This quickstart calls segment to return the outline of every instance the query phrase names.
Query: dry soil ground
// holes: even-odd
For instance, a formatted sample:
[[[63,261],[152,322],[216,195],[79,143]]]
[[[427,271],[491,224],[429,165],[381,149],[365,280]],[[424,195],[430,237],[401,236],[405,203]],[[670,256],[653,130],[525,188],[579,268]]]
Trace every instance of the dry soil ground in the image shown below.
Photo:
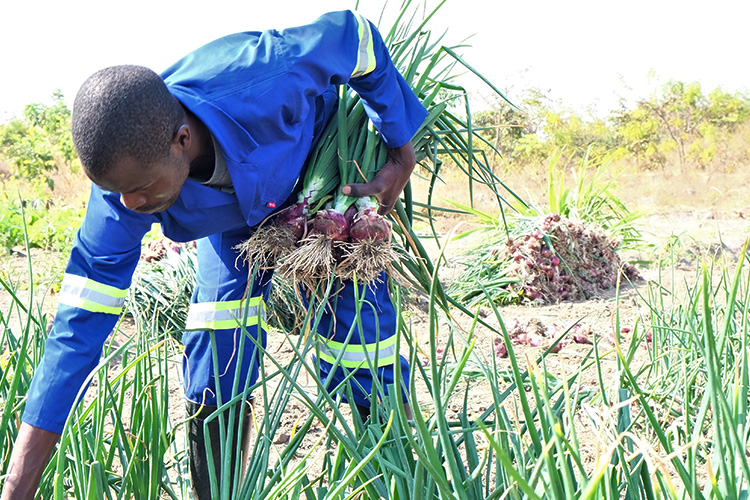
[[[649,285],[657,281],[667,289],[693,284],[698,265],[704,255],[720,253],[730,262],[735,262],[748,235],[748,221],[735,211],[677,210],[669,213],[644,217],[637,223],[645,238],[654,244],[655,251],[639,256],[645,259],[654,257],[679,240],[673,266],[659,277],[654,266],[641,268],[643,279],[632,286],[624,284],[618,298],[613,290],[588,300],[543,306],[508,306],[500,309],[501,318],[507,326],[512,327],[517,324],[547,332],[539,346],[520,345],[515,347],[520,360],[534,360],[557,334],[577,323],[587,330],[590,337],[597,336],[604,347],[611,344],[615,331],[615,315],[619,314],[623,340],[627,343],[634,324],[647,318],[647,306],[639,297],[647,294]],[[549,355],[545,362],[546,369],[559,375],[574,373],[591,346],[568,343],[558,353]],[[442,270],[441,279],[447,283],[464,268],[465,249],[481,240],[481,235],[474,238],[451,242],[445,238],[447,263]],[[27,265],[26,255],[19,251],[0,262],[0,271],[5,278],[13,277],[21,282],[20,298],[27,301],[28,289],[23,286]],[[60,256],[32,251],[35,281],[42,282],[60,274]],[[465,381],[470,384],[468,404],[469,417],[477,416],[491,404],[491,396],[487,381]],[[170,410],[173,422],[182,420],[184,413],[179,382],[179,357],[173,363],[174,380]],[[282,429],[276,437],[277,444],[284,444],[298,419],[308,411],[300,404],[292,404],[287,411]],[[486,359],[494,355],[495,332],[480,328],[476,330],[477,341],[475,352]],[[426,349],[428,341],[428,325],[422,310],[416,306],[411,314],[411,325],[422,347]],[[288,359],[293,353],[280,334],[271,334],[269,350],[281,359]],[[581,425],[581,441],[588,450],[589,460],[593,461],[596,447],[595,436]],[[44,309],[51,318],[55,307],[55,295],[47,294],[44,301]],[[615,370],[613,355],[604,365],[604,382],[608,382]],[[4,291],[0,293],[0,311],[7,314],[10,297]],[[448,407],[449,417],[455,417],[463,403],[461,399]],[[595,373],[586,373],[579,383],[597,385]],[[488,310],[483,319],[496,326],[498,321]],[[312,428],[310,443],[320,435],[323,428]],[[471,319],[455,316],[459,323],[468,325]],[[429,413],[432,407],[426,399],[424,411]],[[644,357],[648,354],[644,347],[638,346]],[[507,364],[507,360],[499,359],[499,365]],[[433,242],[432,251],[437,253],[437,246]],[[123,336],[133,333],[126,328]]]
[[[631,339],[636,322],[648,324],[649,308],[643,299],[657,282],[667,290],[674,290],[677,298],[681,297],[681,291],[695,282],[697,269],[703,258],[718,256],[730,264],[736,262],[745,239],[750,235],[748,221],[732,212],[696,211],[683,211],[642,217],[638,225],[645,239],[654,245],[653,250],[633,257],[645,260],[667,255],[674,248],[673,264],[660,274],[656,265],[640,268],[642,279],[632,285],[624,284],[618,294],[612,290],[585,301],[569,302],[543,306],[507,306],[500,309],[501,318],[508,328],[519,327],[545,333],[539,345],[514,345],[516,354],[523,364],[536,360],[558,335],[574,325],[586,332],[591,340],[596,336],[604,353],[613,347],[616,318],[619,314],[620,336],[625,347],[632,341],[639,343],[634,364],[644,363],[648,358],[647,346],[642,339]],[[557,353],[547,355],[544,367],[557,376],[574,374],[591,350],[591,345],[569,342]],[[445,241],[448,261],[441,273],[442,280],[447,283],[465,267],[465,249],[482,240],[479,234],[473,240]],[[489,383],[481,378],[464,381],[469,385],[468,418],[477,417],[493,403]],[[480,359],[488,360],[496,354],[494,349],[497,333],[480,327],[475,330],[476,342],[475,352]],[[423,308],[415,307],[411,316],[411,326],[423,350],[429,352],[429,327]],[[579,437],[589,462],[593,463],[597,446],[596,434],[582,417],[579,422]],[[617,367],[614,353],[610,352],[602,365],[604,385],[613,382]],[[289,409],[283,434],[287,436],[295,422],[306,410],[300,405]],[[592,387],[599,385],[596,371],[591,369],[582,373],[577,383]],[[448,407],[448,417],[453,420],[463,408],[463,390]],[[283,345],[283,338],[271,336],[272,352],[276,349],[280,356],[289,356],[292,350]],[[482,311],[483,318],[495,327],[499,322],[488,308]],[[472,319],[457,314],[454,319],[468,328]],[[424,410],[428,415],[433,410],[429,398],[423,398]],[[507,359],[498,359],[500,368],[510,366]],[[437,253],[437,245],[432,244],[432,252]],[[444,325],[440,331],[448,332]]]

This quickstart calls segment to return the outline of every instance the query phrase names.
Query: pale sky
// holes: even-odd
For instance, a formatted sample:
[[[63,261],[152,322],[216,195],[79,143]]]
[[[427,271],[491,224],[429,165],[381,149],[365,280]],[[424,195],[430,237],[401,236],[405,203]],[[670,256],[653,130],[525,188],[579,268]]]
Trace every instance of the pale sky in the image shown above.
[[[512,101],[522,99],[524,89],[536,87],[566,106],[581,111],[592,108],[603,116],[618,105],[618,95],[632,99],[647,96],[653,87],[670,79],[702,83],[705,93],[720,85],[725,91],[750,93],[750,67],[748,63],[750,0],[691,1],[687,0],[630,0],[624,3],[599,0],[576,0],[560,1],[447,0],[432,25],[435,32],[448,28],[448,41],[454,44],[469,37],[470,47],[461,50],[464,58],[509,95]],[[213,39],[232,32],[292,26],[309,22],[322,12],[355,7],[353,0],[198,1],[127,0],[119,2],[84,0],[31,0],[5,2],[0,20],[0,124],[31,102],[49,102],[54,89],[61,88],[70,106],[80,84],[95,70],[118,64],[141,64],[160,72],[189,51]],[[376,22],[385,0],[361,0],[358,11]],[[474,78],[463,83],[472,89],[479,103],[484,90]],[[397,8],[401,0],[390,0],[389,9]],[[657,80],[648,78],[654,72]]]

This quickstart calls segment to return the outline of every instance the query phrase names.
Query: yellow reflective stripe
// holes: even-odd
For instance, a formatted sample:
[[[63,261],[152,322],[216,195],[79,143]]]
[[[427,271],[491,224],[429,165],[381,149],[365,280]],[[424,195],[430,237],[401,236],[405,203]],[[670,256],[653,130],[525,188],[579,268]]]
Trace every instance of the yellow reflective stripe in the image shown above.
[[[354,13],[358,23],[358,31],[359,39],[357,63],[351,77],[354,78],[363,76],[373,71],[376,66],[376,61],[374,53],[374,46],[370,23],[361,15]]]
[[[58,297],[59,303],[97,313],[120,314],[127,294],[127,289],[119,289],[110,285],[100,283],[85,277],[65,273]]]
[[[236,309],[243,306],[243,299],[238,300],[217,302],[207,302],[190,304],[190,309],[193,310],[202,312],[225,311]],[[249,307],[255,307],[264,304],[263,297],[251,297],[248,302]]]
[[[395,335],[388,338],[372,344],[346,344],[328,340],[321,336],[320,335],[320,340],[325,343],[331,348],[338,351],[344,351],[352,353],[362,353],[367,352],[373,354],[379,350],[381,351],[384,349],[395,346],[397,338]]]
[[[333,341],[330,341],[319,335],[318,338],[319,358],[333,365],[340,356],[339,364],[344,367],[354,369],[360,368],[368,366],[368,358],[376,367],[380,367],[396,363],[396,335],[375,343],[362,345],[358,344],[345,344]]]
[[[233,329],[241,326],[245,327],[259,325],[262,329],[267,330],[265,305],[261,297],[251,297],[246,305],[243,300],[216,302],[196,303],[190,304],[186,325],[186,329],[203,329],[210,330]]]

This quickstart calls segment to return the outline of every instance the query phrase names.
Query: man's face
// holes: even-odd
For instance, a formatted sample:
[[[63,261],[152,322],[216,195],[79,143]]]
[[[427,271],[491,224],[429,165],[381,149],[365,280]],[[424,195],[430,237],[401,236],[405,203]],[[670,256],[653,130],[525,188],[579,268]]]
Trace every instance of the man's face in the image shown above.
[[[177,199],[181,189],[188,176],[190,169],[189,161],[183,156],[177,153],[173,148],[168,157],[163,161],[151,167],[144,167],[138,162],[128,156],[115,162],[110,171],[103,178],[93,180],[96,184],[105,190],[121,194],[121,202],[127,208],[140,213],[153,213],[165,210],[171,206]]]

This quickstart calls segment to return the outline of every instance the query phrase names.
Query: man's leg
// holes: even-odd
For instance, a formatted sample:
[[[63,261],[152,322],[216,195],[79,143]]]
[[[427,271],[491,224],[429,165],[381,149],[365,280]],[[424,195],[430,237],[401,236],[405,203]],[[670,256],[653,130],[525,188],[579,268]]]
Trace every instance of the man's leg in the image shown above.
[[[242,462],[242,472],[246,469],[246,459],[244,455],[249,448],[252,425],[251,419],[252,411],[252,401],[245,401],[241,404],[236,405],[234,418],[230,419],[230,410],[223,411],[219,416],[208,422],[205,421],[218,407],[214,405],[202,405],[187,400],[186,405],[186,413],[193,418],[187,425],[189,464],[193,497],[198,500],[215,498],[211,493],[209,471],[214,468],[217,478],[217,485],[221,485],[222,457],[221,435],[219,419],[223,420],[226,434],[231,431],[233,438],[232,443],[240,442],[240,446],[232,446],[230,462],[231,466],[236,467],[239,453],[243,455]],[[208,454],[205,443],[207,433],[212,445]],[[232,483],[235,475],[232,469],[229,476]],[[213,464],[209,463],[209,454]],[[230,452],[224,451],[224,456]]]
[[[193,294],[188,315],[187,329],[183,336],[185,351],[183,370],[188,414],[197,416],[188,423],[190,466],[194,495],[199,500],[210,499],[209,456],[213,460],[219,485],[222,484],[222,473],[218,463],[221,456],[220,419],[224,421],[225,432],[234,434],[226,443],[232,443],[232,465],[236,464],[237,448],[247,441],[250,429],[250,406],[243,402],[237,405],[231,426],[229,410],[206,422],[206,418],[235,394],[244,390],[246,381],[249,387],[258,380],[259,361],[253,340],[243,336],[242,324],[249,335],[265,346],[265,302],[268,296],[271,273],[256,277],[248,289],[248,270],[242,261],[237,259],[237,252],[232,248],[249,236],[246,229],[205,238],[197,242],[198,260],[197,287]],[[211,438],[212,450],[206,452],[204,439],[207,433]]]
[[[318,329],[319,368],[322,381],[329,381],[329,390],[333,390],[346,378],[347,374],[353,372],[349,383],[354,401],[364,421],[369,415],[372,393],[381,399],[392,390],[400,390],[402,399],[406,403],[409,375],[409,366],[406,357],[396,355],[397,329],[398,319],[392,303],[386,275],[381,274],[382,283],[357,286],[356,294],[353,282],[346,282],[342,288],[334,290],[335,295],[330,298]],[[362,327],[361,333],[357,321],[358,308]],[[334,362],[341,355],[341,361],[334,370]],[[401,377],[397,379],[397,368],[399,368]],[[340,393],[346,397],[346,391],[342,389]]]

